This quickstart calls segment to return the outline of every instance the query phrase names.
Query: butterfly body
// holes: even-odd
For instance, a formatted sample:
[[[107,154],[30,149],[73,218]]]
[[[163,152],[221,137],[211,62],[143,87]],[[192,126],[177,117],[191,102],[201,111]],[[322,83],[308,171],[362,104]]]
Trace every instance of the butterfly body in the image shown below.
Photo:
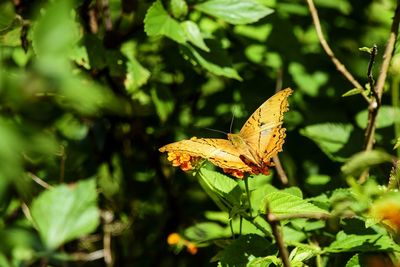
[[[195,158],[203,158],[210,161],[213,164],[226,170],[236,170],[240,172],[257,173],[267,173],[272,157],[282,150],[285,136],[285,130],[282,126],[284,113],[288,108],[288,103],[287,98],[293,92],[289,87],[277,93],[262,104],[250,117],[245,123],[239,133],[235,134],[229,133],[226,139],[200,138],[195,138],[180,141],[163,146],[158,150],[161,152],[171,152],[177,154],[186,154]]]

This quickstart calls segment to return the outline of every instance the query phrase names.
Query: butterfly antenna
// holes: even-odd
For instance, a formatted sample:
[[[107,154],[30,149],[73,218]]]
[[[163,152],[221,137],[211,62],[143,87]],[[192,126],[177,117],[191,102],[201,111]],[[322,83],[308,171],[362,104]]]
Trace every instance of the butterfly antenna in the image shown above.
[[[232,114],[232,117],[230,125],[230,133],[232,133],[232,129],[234,120],[234,114]]]
[[[225,135],[229,134],[223,131],[218,130],[210,128],[205,128],[205,129],[216,132],[225,134]]]

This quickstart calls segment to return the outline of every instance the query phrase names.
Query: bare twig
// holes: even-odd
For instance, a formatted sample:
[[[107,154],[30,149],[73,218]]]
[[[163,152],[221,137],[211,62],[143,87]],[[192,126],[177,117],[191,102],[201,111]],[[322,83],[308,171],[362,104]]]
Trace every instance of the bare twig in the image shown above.
[[[98,250],[90,253],[82,253],[80,252],[71,254],[72,258],[76,261],[83,261],[87,262],[90,261],[94,261],[100,259],[104,257],[104,251],[102,250]]]
[[[321,26],[316,8],[313,2],[313,0],[307,0],[307,2],[313,21],[316,31],[319,40],[324,50],[338,70],[354,87],[360,89],[364,89],[364,88],[352,75],[347,69],[339,60],[335,55],[328,44],[322,32]],[[368,97],[363,94],[361,94],[368,103],[370,102],[368,98]]]
[[[288,178],[285,171],[284,170],[281,163],[279,158],[278,155],[274,155],[276,156],[273,156],[273,161],[275,165],[276,170],[279,178],[280,178],[281,183],[286,186],[288,185]]]
[[[375,98],[378,98],[378,96],[376,92],[375,87],[372,70],[373,69],[373,65],[375,61],[375,58],[377,54],[377,47],[378,46],[374,45],[371,50],[370,55],[370,60],[368,66],[367,75],[370,88]]]
[[[386,80],[387,74],[394,50],[395,46],[396,39],[397,39],[400,20],[400,1],[398,0],[397,1],[397,5],[396,7],[394,16],[391,27],[391,31],[386,47],[383,57],[383,61],[382,64],[375,88],[379,97],[379,101],[381,100],[383,92],[383,88]]]
[[[369,112],[368,121],[367,127],[365,135],[366,136],[365,143],[365,151],[371,151],[374,145],[376,124],[376,120],[378,113],[383,93],[383,89],[386,79],[391,59],[394,51],[396,39],[397,39],[400,20],[400,0],[398,0],[393,20],[392,22],[390,35],[387,43],[385,51],[383,56],[383,60],[379,75],[375,86],[371,90],[375,91],[373,95],[376,95],[370,103],[368,108]],[[359,178],[359,182],[364,182],[369,172],[366,169]]]
[[[282,260],[283,264],[284,267],[289,267],[291,266],[289,258],[289,254],[287,249],[284,243],[282,234],[278,226],[280,224],[279,221],[273,219],[275,215],[274,215],[268,211],[268,213],[266,217],[266,221],[268,222],[270,226],[275,240],[277,244],[280,256]]]
[[[324,220],[330,218],[330,215],[325,213],[304,213],[300,214],[288,214],[282,215],[276,216],[278,215],[269,214],[269,221],[279,221],[291,219],[305,218],[308,219],[320,219]]]
[[[46,189],[52,188],[52,186],[47,183],[43,180],[34,174],[30,172],[26,173],[29,175],[32,180],[41,186]]]

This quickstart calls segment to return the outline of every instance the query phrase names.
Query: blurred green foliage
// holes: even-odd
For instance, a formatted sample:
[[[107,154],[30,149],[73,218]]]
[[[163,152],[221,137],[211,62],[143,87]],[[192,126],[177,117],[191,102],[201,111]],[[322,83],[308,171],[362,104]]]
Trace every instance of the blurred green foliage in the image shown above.
[[[207,0],[135,1],[117,0],[4,1],[0,2],[0,266],[239,266],[282,266],[265,214],[270,212],[291,217],[301,212],[321,218],[298,218],[282,220],[281,227],[293,266],[358,266],[368,261],[370,255],[397,261],[400,250],[397,230],[367,213],[377,198],[400,216],[400,208],[385,198],[389,190],[399,188],[398,166],[391,166],[400,154],[399,77],[399,55],[396,49],[386,85],[382,105],[377,119],[376,150],[363,153],[365,127],[368,119],[368,107],[359,93],[339,73],[321,47],[305,0]],[[244,183],[215,172],[209,164],[193,176],[172,168],[157,150],[164,144],[193,136],[225,138],[205,128],[228,132],[232,114],[235,118],[233,132],[237,131],[250,114],[278,88],[289,86],[296,92],[290,98],[290,111],[285,114],[286,141],[280,157],[291,187],[284,188],[273,169],[270,176],[261,176],[248,179],[252,208],[248,200]],[[367,84],[368,54],[358,49],[377,45],[379,53],[372,72],[377,78],[395,7],[395,1],[350,0],[315,0],[325,37],[335,53],[362,85]],[[367,183],[359,184],[356,180],[359,174],[371,166]],[[176,231],[182,238],[175,247],[168,245],[168,237]]]

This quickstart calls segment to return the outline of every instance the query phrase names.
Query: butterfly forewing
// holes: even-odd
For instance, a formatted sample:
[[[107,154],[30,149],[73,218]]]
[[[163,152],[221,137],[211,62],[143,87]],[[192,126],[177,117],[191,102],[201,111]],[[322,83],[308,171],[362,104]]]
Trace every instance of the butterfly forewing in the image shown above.
[[[282,126],[284,113],[288,108],[288,103],[287,98],[293,91],[289,87],[277,93],[266,101],[251,115],[242,128],[239,134],[248,146],[253,155],[256,155],[258,164],[262,164],[264,162],[269,162],[270,158],[283,149],[281,148],[284,142],[285,130]]]
[[[191,156],[196,157],[200,157],[208,160],[218,167],[230,169],[234,169],[246,172],[251,171],[251,168],[245,164],[243,162],[240,158],[240,154],[232,144],[229,140],[222,139],[200,138],[195,138],[197,139],[184,140],[166,145],[159,149],[160,152],[172,152],[185,153]]]

